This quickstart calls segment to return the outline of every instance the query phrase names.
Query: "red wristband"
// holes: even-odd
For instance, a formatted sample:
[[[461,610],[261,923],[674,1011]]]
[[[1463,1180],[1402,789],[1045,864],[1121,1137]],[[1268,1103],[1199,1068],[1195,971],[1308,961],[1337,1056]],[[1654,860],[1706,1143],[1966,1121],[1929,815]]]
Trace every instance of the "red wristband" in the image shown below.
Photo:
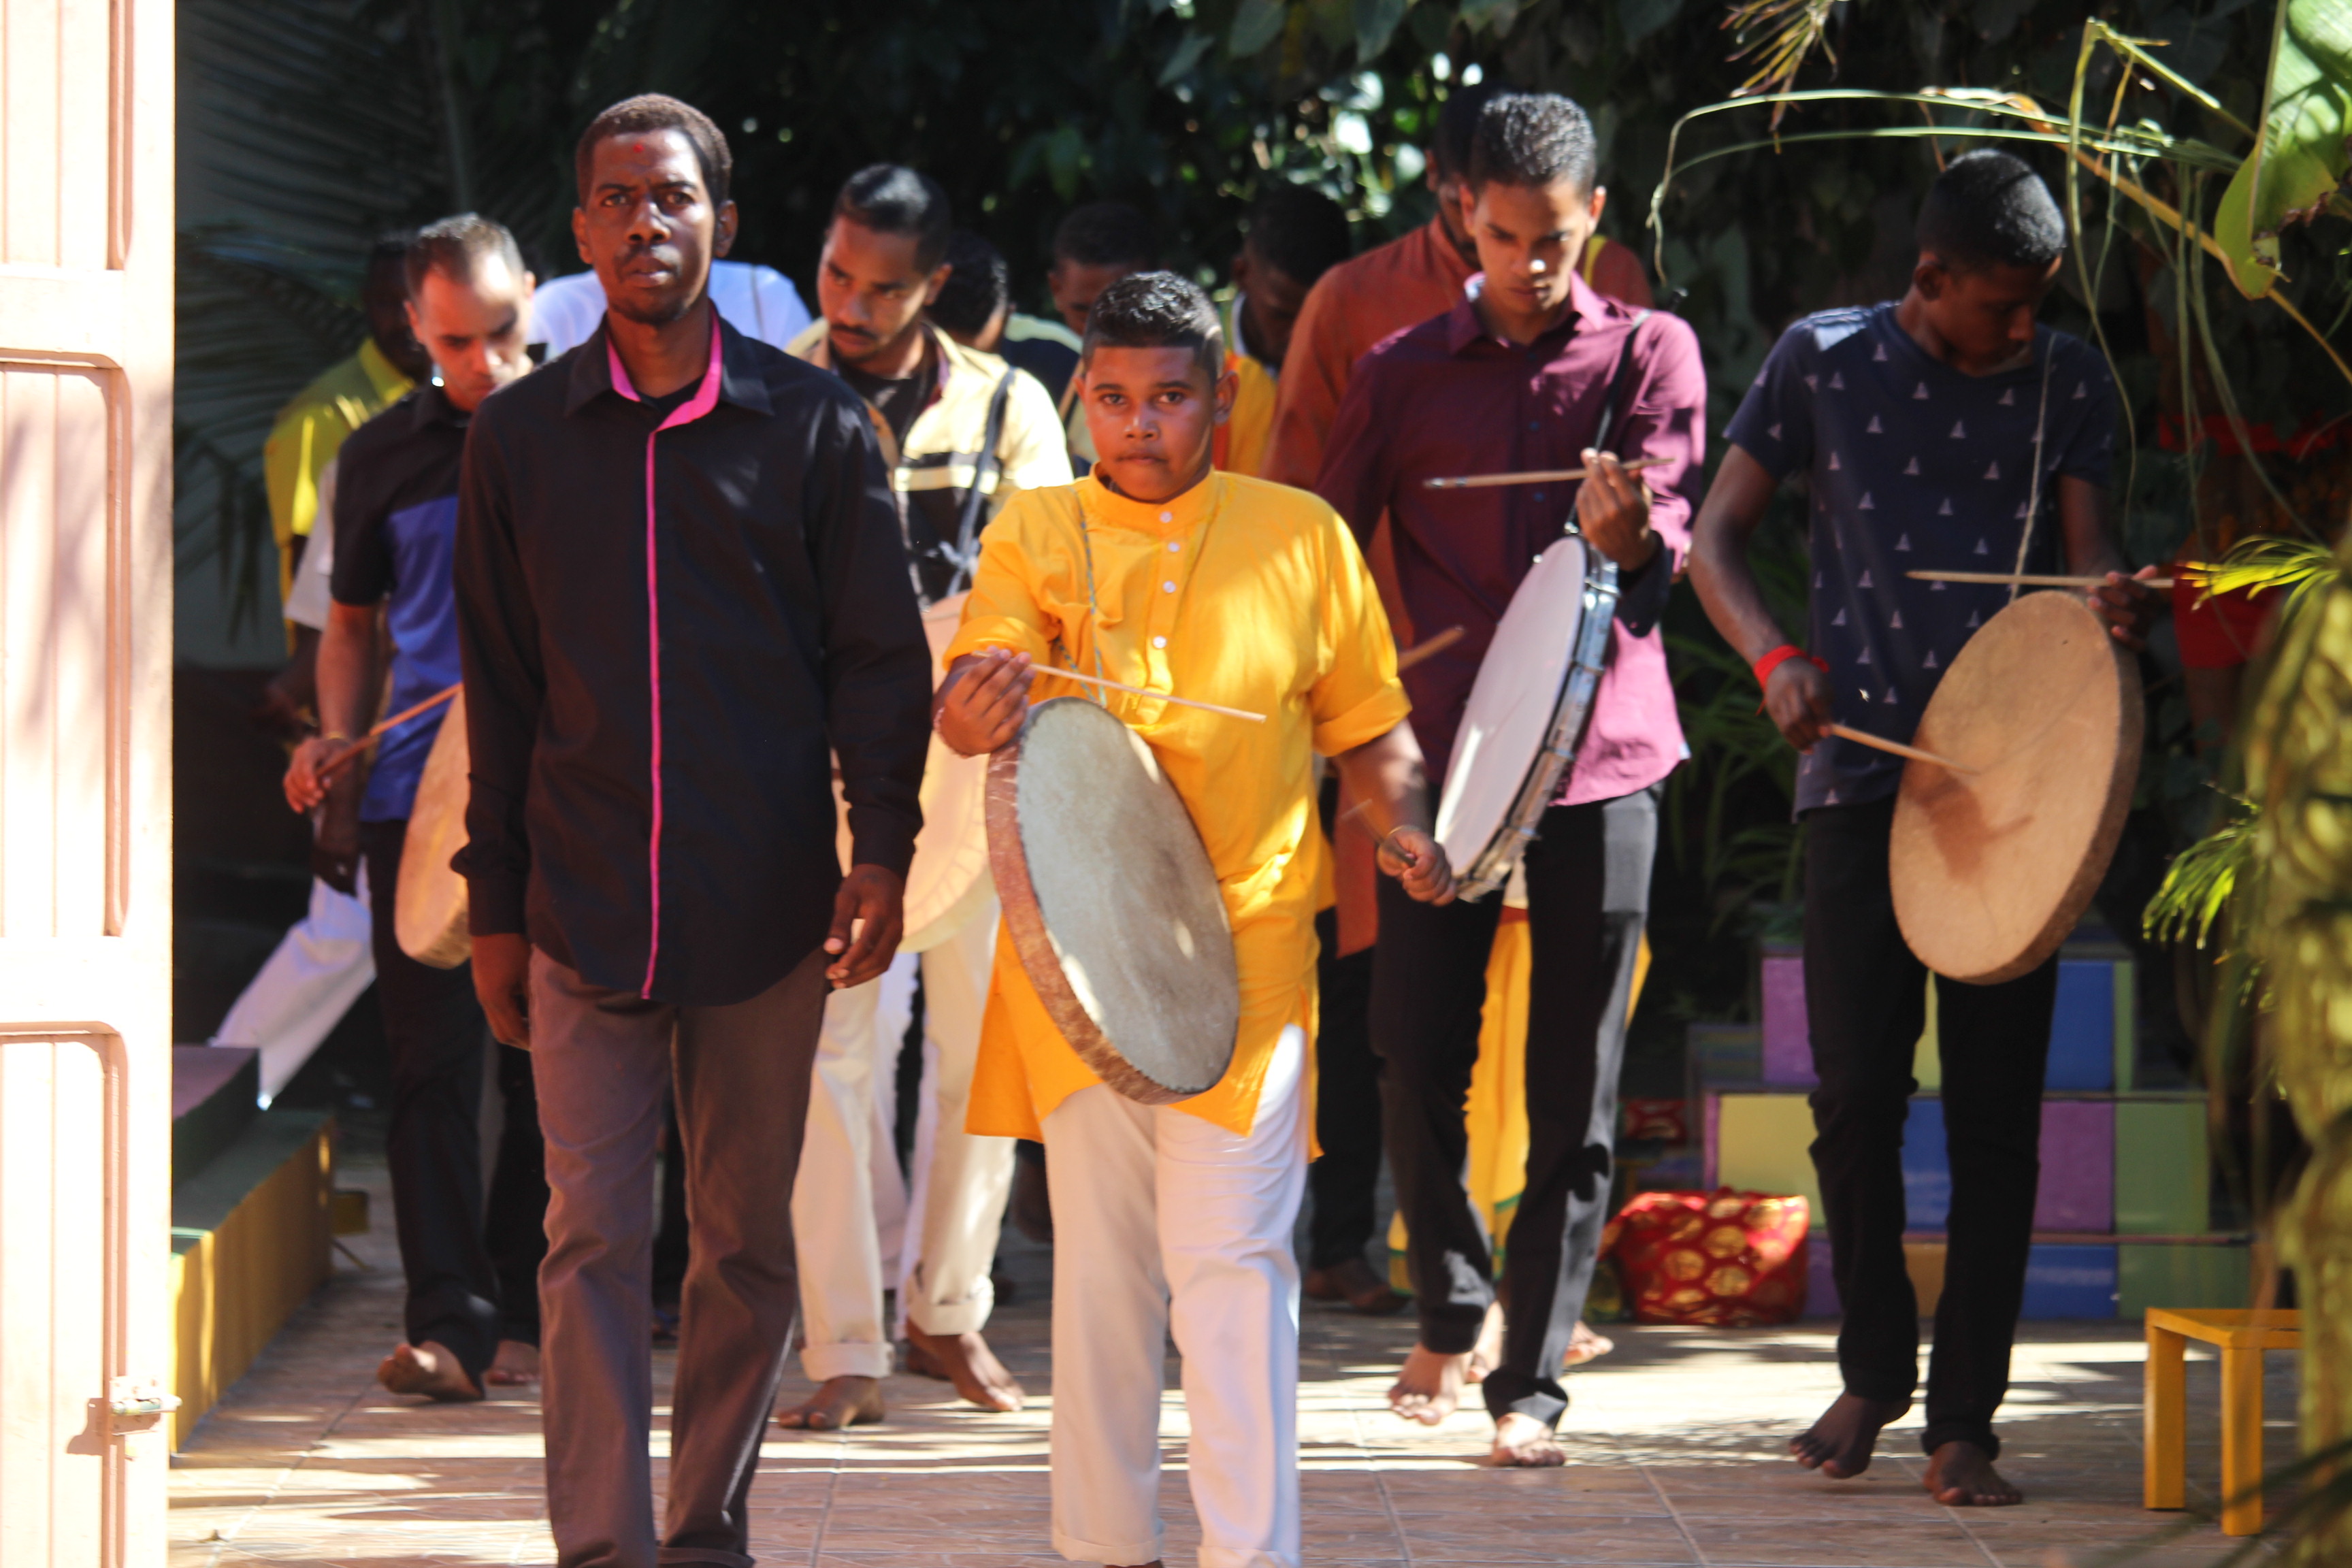
[[[1768,652],[1754,662],[1752,669],[1760,689],[1766,686],[1772,673],[1783,663],[1792,658],[1803,658],[1826,673],[1829,668],[1825,660],[1805,653],[1792,645],[1784,644]]]

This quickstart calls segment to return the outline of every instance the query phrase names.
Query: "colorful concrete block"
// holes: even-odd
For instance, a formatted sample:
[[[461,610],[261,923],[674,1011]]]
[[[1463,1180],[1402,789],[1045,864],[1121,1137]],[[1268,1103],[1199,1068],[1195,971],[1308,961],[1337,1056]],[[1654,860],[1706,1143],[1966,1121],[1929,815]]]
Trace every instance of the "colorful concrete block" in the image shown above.
[[[2123,1235],[2196,1235],[2210,1229],[2210,1171],[2207,1141],[2207,1107],[2202,1098],[2133,1098],[2116,1103],[2116,1230]]]
[[[2151,1242],[2119,1245],[2117,1316],[2137,1322],[2150,1307],[2183,1309],[2244,1308],[2250,1304],[2251,1262],[2248,1247],[2237,1242],[2223,1244]]]
[[[1798,1094],[1729,1094],[1716,1096],[1710,1121],[1714,1139],[1710,1182],[1715,1185],[1780,1195],[1802,1195],[1809,1201],[1818,1234],[1822,1212],[1818,1184],[1809,1151],[1813,1133],[1811,1112],[1804,1096]]]
[[[1940,1100],[1919,1097],[1909,1101],[1901,1163],[1906,1191],[1906,1231],[1914,1233],[1941,1233],[1946,1227],[1950,1208],[1951,1190],[1945,1128]]]
[[[2037,1244],[2031,1248],[2021,1318],[2028,1320],[2106,1320],[2117,1316],[2117,1247],[2110,1245],[2068,1245]]]
[[[2100,1090],[2113,1088],[2116,1050],[2116,963],[2106,959],[2061,960],[2058,966],[2057,993],[2044,1087],[2061,1090]]]
[[[2115,1218],[2115,1104],[2105,1100],[2050,1100],[2043,1105],[2040,1148],[2041,1176],[2033,1227],[2038,1232],[2107,1233],[2113,1229]]]
[[[1761,959],[1762,1079],[1767,1086],[1811,1088],[1818,1081],[1812,1070],[1801,954],[1795,952],[1769,952]]]

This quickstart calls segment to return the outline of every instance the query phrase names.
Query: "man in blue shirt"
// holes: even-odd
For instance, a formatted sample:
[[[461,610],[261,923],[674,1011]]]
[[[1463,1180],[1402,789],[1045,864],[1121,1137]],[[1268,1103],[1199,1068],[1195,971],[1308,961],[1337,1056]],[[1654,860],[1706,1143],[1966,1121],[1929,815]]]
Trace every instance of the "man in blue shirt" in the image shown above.
[[[2043,183],[2016,157],[1979,151],[1954,160],[1934,184],[1917,220],[1919,260],[1901,302],[1812,314],[1784,333],[1730,425],[1727,454],[1696,524],[1691,577],[1716,627],[1753,666],[1776,726],[1801,753],[1795,811],[1806,822],[1804,973],[1817,1089],[1813,1151],[1844,1317],[1838,1347],[1845,1393],[1790,1448],[1801,1465],[1843,1479],[1866,1469],[1879,1429],[1907,1411],[1917,1379],[1917,1304],[1906,1270],[1901,1152],[1914,1046],[1924,1026],[1924,968],[1904,943],[1893,914],[1887,849],[1900,763],[1826,731],[1836,721],[1906,742],[1952,657],[2011,597],[2010,588],[1917,582],[1911,570],[2063,571],[2104,576],[2089,601],[2124,644],[2137,648],[2154,600],[2122,572],[2105,494],[2116,407],[2111,380],[2095,350],[2034,321],[2063,257],[2065,224]],[[2016,1504],[2021,1498],[1996,1471],[1992,1416],[2004,1396],[2038,1187],[2039,1106],[2055,993],[2055,957],[2031,974],[1993,986],[1937,982],[1952,1191],[1949,1254],[1927,1388],[1927,1488],[1946,1506]],[[1745,560],[1747,544],[1780,482],[1800,473],[1810,479],[1811,656],[1798,652],[1776,626]]]
[[[317,661],[320,733],[296,752],[286,780],[296,809],[356,814],[373,907],[373,945],[394,1087],[387,1147],[407,1293],[404,1338],[378,1372],[386,1389],[443,1400],[480,1398],[488,1382],[528,1382],[537,1365],[539,1268],[547,1194],[530,1058],[524,1051],[499,1047],[507,1122],[486,1215],[478,1121],[488,1029],[468,965],[439,970],[409,957],[395,940],[394,912],[407,817],[446,708],[436,708],[386,732],[368,770],[352,766],[327,784],[320,772],[367,729],[384,683],[375,660],[380,616],[392,642],[388,710],[399,712],[458,682],[460,665],[452,574],[459,468],[470,416],[488,395],[531,369],[525,346],[533,282],[508,230],[471,213],[430,226],[417,235],[405,263],[411,320],[437,374],[365,425],[342,446],[337,468],[331,612]]]

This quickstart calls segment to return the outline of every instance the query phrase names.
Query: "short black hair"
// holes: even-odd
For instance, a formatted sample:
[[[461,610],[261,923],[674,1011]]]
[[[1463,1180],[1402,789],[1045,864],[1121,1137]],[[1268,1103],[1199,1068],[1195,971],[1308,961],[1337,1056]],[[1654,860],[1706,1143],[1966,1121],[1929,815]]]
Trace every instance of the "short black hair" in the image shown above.
[[[483,260],[494,257],[504,262],[519,280],[526,272],[520,252],[513,235],[502,224],[471,212],[442,219],[418,231],[404,254],[404,274],[408,296],[415,299],[427,274],[436,271],[455,282],[469,281]]]
[[[1477,125],[1486,105],[1511,89],[1499,81],[1483,80],[1476,84],[1457,87],[1448,95],[1439,111],[1435,132],[1429,153],[1442,179],[1459,180],[1468,172]]]
[[[1147,271],[1129,275],[1106,288],[1092,305],[1083,342],[1081,363],[1089,363],[1097,347],[1141,348],[1187,347],[1207,370],[1212,383],[1223,374],[1225,353],[1223,331],[1214,306],[1197,285],[1172,271]]]
[[[859,170],[844,182],[830,214],[833,219],[845,218],[877,233],[909,236],[916,241],[916,265],[927,274],[938,268],[946,254],[953,226],[950,205],[944,190],[933,179],[904,165],[877,163]]]
[[[963,335],[978,334],[1000,310],[1010,307],[1010,270],[1005,258],[985,237],[967,230],[955,230],[949,238],[944,257],[952,271],[928,309],[931,320],[943,330]]]
[[[1917,246],[1953,271],[1981,271],[1996,266],[2044,268],[2063,251],[2068,241],[2065,220],[2047,185],[2027,163],[2005,152],[1981,148],[1954,158],[1936,178],[1920,209],[1915,230]]]
[[[723,133],[704,111],[664,93],[641,94],[618,101],[599,113],[582,134],[575,150],[575,177],[581,203],[584,205],[589,196],[594,150],[601,142],[614,137],[673,129],[684,134],[695,151],[706,188],[715,207],[725,205],[730,197],[731,153]]]
[[[1345,212],[1335,200],[1313,187],[1278,181],[1262,192],[1248,211],[1246,238],[1257,256],[1302,288],[1311,287],[1328,269],[1350,255],[1351,244]]]
[[[1066,215],[1055,228],[1051,248],[1054,260],[1088,266],[1131,266],[1144,269],[1153,265],[1156,248],[1150,223],[1139,210],[1125,202],[1107,201],[1081,205]]]
[[[1590,121],[1580,106],[1561,95],[1510,92],[1495,97],[1480,114],[1469,160],[1468,183],[1475,191],[1493,182],[1522,186],[1541,186],[1564,182],[1584,194],[1593,190],[1597,169],[1597,147]]]

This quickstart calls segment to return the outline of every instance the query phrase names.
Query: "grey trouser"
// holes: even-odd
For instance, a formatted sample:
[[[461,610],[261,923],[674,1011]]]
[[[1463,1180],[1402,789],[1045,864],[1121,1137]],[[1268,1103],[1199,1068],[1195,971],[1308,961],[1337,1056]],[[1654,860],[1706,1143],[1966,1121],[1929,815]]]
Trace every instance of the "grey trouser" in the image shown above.
[[[655,1563],[751,1568],[745,1504],[795,1312],[796,1283],[789,1199],[801,1149],[826,983],[821,949],[761,995],[728,1006],[677,1006],[597,987],[534,949],[530,967],[530,1021],[549,1183],[548,1253],[541,1269],[543,1402],[549,1510],[561,1568],[654,1568]],[[690,1210],[691,1255],[684,1285],[672,1415],[667,1523],[657,1544],[651,1500],[651,1249],[655,1216],[654,1164],[666,1088],[674,1082]]]

